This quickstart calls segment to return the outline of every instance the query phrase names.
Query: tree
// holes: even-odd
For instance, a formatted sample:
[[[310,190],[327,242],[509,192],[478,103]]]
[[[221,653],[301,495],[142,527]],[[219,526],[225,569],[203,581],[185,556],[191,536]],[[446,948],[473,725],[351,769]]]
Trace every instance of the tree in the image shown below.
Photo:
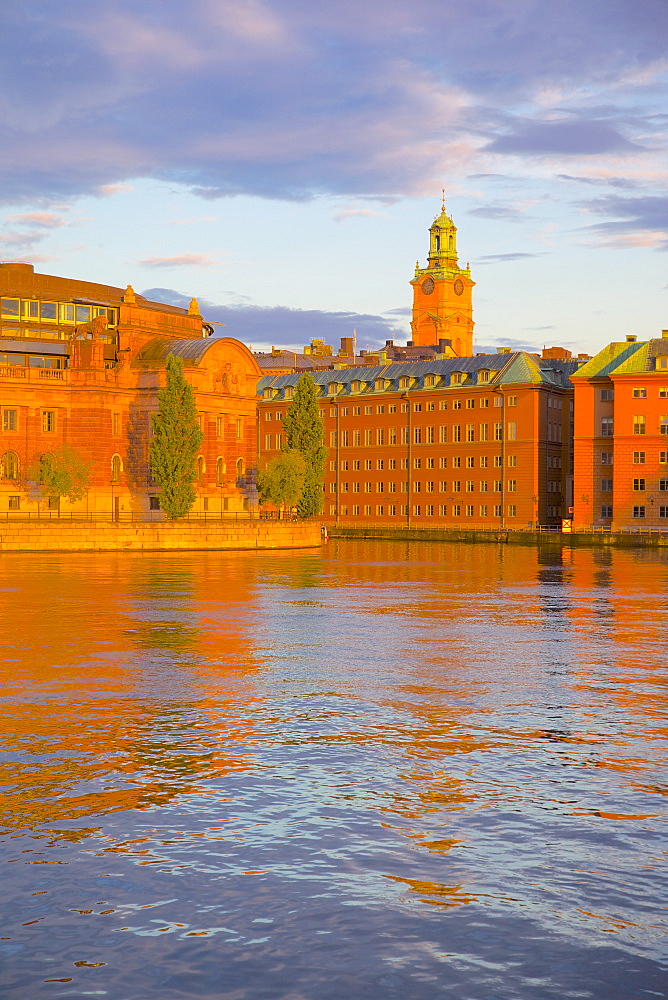
[[[183,375],[183,360],[170,353],[166,360],[166,386],[158,391],[159,411],[152,416],[154,436],[150,446],[149,457],[153,477],[160,488],[159,496],[162,509],[170,519],[177,519],[187,514],[194,504],[196,496],[193,484],[196,478],[195,459],[204,437],[199,426],[192,388]]]
[[[279,457],[272,459],[264,470],[258,473],[257,481],[260,503],[272,503],[279,511],[295,506],[302,496],[306,474],[306,464],[301,454],[296,451],[288,451]]]
[[[65,443],[53,453],[44,454],[34,459],[27,471],[27,479],[36,484],[38,495],[42,498],[47,498],[56,503],[64,496],[72,503],[83,498],[89,487],[89,476],[92,463],[87,461]]]
[[[310,374],[304,374],[297,382],[292,403],[286,411],[282,427],[285,440],[284,451],[297,451],[304,459],[306,470],[302,493],[297,504],[297,512],[303,518],[319,514],[323,507],[323,487],[326,453],[323,443],[324,433],[324,425],[320,416],[316,384]]]

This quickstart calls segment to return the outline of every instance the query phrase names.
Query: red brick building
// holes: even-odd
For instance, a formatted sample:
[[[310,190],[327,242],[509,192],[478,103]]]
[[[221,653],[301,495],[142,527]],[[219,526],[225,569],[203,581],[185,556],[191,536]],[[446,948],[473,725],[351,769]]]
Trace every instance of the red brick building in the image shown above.
[[[256,384],[262,373],[249,350],[235,339],[210,337],[213,329],[204,322],[194,298],[188,310],[147,300],[132,290],[35,273],[30,264],[1,264],[0,275],[0,517],[32,515],[46,504],[37,502],[34,484],[28,481],[27,469],[42,455],[52,452],[65,443],[92,464],[90,487],[85,499],[73,505],[61,501],[62,512],[87,513],[105,517],[142,516],[157,506],[158,486],[152,481],[148,460],[152,413],[157,409],[157,389],[164,383],[165,359],[170,351],[184,359],[186,376],[194,389],[204,440],[197,462],[198,473],[196,513],[241,510],[253,496],[256,458]]]
[[[580,368],[573,376],[575,391],[574,467],[574,527],[607,527],[613,530],[659,528],[668,529],[668,331],[662,331],[662,337],[643,342],[630,335],[625,342],[611,343]]]
[[[522,527],[538,524],[559,524],[571,503],[572,388],[569,378],[580,362],[556,359],[542,359],[530,353],[502,353],[312,373],[319,390],[328,449],[324,518],[351,524],[378,522],[421,526]],[[299,374],[263,377],[259,383],[259,467],[279,453],[283,443],[281,421],[291,399]]]

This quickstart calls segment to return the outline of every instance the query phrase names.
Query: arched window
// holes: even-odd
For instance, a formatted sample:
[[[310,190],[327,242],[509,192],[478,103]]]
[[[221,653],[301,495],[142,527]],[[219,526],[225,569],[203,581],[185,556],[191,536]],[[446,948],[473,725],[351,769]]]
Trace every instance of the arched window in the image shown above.
[[[202,479],[206,470],[205,461],[202,455],[197,457],[196,464],[197,475],[200,480]]]
[[[19,460],[17,455],[11,451],[3,454],[0,460],[0,473],[2,478],[15,481],[19,479]]]
[[[216,481],[217,485],[221,485],[224,483],[224,479],[226,470],[226,465],[222,457],[218,457],[216,461]]]
[[[242,478],[244,474],[244,462],[242,458],[238,458],[236,464],[236,475],[238,480]]]
[[[111,464],[111,479],[112,483],[116,483],[120,481],[122,468],[121,458],[118,454],[112,455]]]

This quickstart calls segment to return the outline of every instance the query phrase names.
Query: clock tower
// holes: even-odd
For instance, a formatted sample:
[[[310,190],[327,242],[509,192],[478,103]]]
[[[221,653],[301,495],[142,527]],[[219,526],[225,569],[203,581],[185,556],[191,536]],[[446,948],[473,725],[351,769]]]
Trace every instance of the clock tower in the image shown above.
[[[457,228],[446,212],[444,200],[440,212],[429,229],[430,237],[427,267],[422,269],[416,262],[415,276],[411,281],[413,288],[413,304],[411,325],[413,346],[434,346],[444,339],[450,343],[445,352],[448,356],[471,356],[474,324],[472,316],[472,289],[475,283],[471,279],[469,265],[464,269],[459,267],[457,253]]]

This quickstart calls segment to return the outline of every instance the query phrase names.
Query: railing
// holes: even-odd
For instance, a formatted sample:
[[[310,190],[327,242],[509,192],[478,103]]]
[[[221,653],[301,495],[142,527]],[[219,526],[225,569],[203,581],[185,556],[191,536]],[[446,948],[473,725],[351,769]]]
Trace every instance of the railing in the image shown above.
[[[52,369],[46,368],[0,365],[0,378],[29,380],[28,381],[49,380],[68,381],[69,371],[65,369]]]
[[[30,511],[20,510],[0,511],[0,521],[21,521],[102,522],[147,523],[170,523],[162,511],[136,512],[120,512],[116,517],[110,512],[60,512],[56,510]],[[276,512],[261,513],[248,511],[215,513],[216,512],[190,512],[172,523],[178,523],[184,521],[206,523],[219,523],[223,521],[293,521],[300,520],[296,515],[278,516]],[[320,522],[320,518],[309,518],[304,520]]]

